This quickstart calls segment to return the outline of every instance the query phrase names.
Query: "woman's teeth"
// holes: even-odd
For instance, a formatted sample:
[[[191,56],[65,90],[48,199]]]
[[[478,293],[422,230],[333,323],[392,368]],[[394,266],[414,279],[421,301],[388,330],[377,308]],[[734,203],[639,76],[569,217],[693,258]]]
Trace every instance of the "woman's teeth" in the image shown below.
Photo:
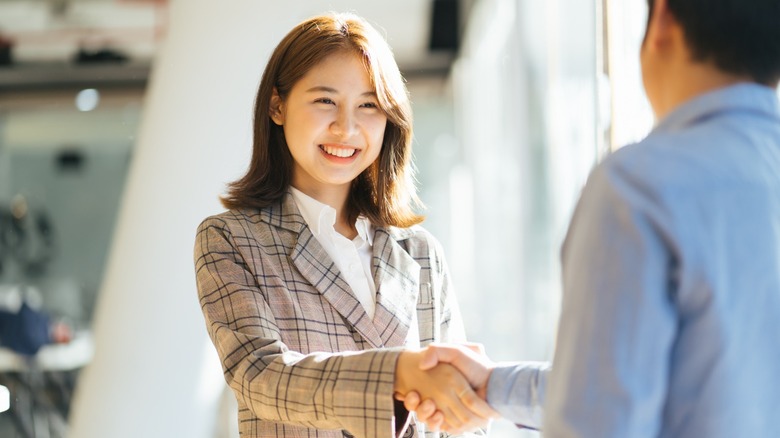
[[[321,149],[330,155],[343,158],[350,157],[354,155],[357,149],[349,148],[338,148],[326,146],[321,146]]]

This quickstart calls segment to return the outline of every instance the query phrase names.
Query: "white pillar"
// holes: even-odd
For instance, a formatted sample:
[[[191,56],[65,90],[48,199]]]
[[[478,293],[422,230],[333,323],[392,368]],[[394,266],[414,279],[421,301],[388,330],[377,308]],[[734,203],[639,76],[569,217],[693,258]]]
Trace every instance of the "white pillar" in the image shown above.
[[[70,438],[212,437],[217,401],[224,383],[215,351],[207,336],[196,293],[192,255],[196,228],[201,219],[222,210],[217,199],[226,184],[245,170],[250,156],[253,99],[263,68],[273,47],[300,17],[297,12],[279,17],[279,11],[292,8],[255,0],[174,0],[171,5],[168,34],[155,62],[147,94],[138,141],[134,151],[105,276],[97,304],[94,322],[95,358],[81,373],[71,412]]]

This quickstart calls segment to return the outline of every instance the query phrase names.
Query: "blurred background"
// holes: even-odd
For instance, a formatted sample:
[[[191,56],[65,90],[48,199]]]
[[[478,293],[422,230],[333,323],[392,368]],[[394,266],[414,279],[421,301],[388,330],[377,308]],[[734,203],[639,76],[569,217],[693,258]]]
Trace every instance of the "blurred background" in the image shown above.
[[[192,258],[195,228],[204,217],[221,211],[217,196],[245,170],[250,154],[253,99],[263,68],[275,45],[297,21],[328,10],[357,12],[382,30],[393,49],[412,96],[415,119],[415,159],[421,196],[427,207],[425,225],[444,245],[469,335],[496,360],[548,360],[552,356],[560,294],[558,253],[571,211],[591,166],[617,146],[640,139],[653,125],[639,77],[638,54],[646,18],[646,0],[400,0],[386,1],[332,0],[0,0],[0,301],[23,302],[68,332],[31,355],[0,348],[0,383],[11,390],[10,410],[0,413],[1,437],[236,437],[234,409],[198,307]],[[491,431],[494,437],[539,436],[498,420]]]

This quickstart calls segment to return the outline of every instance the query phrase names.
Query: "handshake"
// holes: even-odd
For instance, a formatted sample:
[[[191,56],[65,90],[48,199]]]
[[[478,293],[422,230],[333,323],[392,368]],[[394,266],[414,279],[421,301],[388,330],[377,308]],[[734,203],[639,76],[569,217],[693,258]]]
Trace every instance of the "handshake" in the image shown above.
[[[407,410],[416,412],[417,420],[424,423],[432,430],[439,430],[453,434],[460,434],[488,426],[490,420],[500,415],[487,404],[487,386],[494,364],[485,355],[481,344],[462,344],[456,345],[432,344],[419,351],[406,350],[402,352],[398,358],[394,391],[396,399],[403,402]]]

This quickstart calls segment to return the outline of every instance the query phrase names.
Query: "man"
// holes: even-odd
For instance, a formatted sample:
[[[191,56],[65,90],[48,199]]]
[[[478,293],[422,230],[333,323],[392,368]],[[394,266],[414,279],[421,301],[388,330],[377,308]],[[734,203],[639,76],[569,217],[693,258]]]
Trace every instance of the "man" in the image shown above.
[[[549,375],[545,365],[523,364],[496,366],[464,348],[435,346],[427,352],[428,365],[446,361],[460,369],[494,409],[515,423],[542,428],[545,437],[780,437],[780,287],[780,111],[775,88],[780,78],[780,0],[649,0],[649,19],[640,56],[645,89],[659,123],[643,142],[617,150],[593,171],[579,201],[562,250],[563,300],[554,363]],[[426,394],[409,393],[405,403],[434,425],[445,416],[433,413],[431,402],[418,403]]]

